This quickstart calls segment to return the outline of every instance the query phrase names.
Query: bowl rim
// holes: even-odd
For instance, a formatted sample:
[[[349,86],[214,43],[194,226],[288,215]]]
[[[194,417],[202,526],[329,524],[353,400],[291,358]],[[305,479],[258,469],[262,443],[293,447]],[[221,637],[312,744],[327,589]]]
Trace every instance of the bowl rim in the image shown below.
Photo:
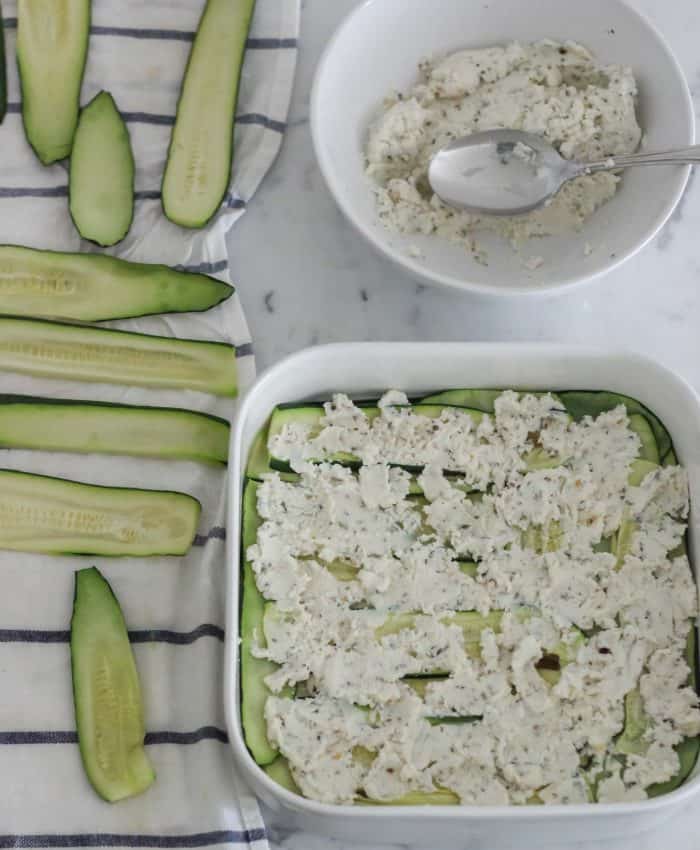
[[[321,90],[325,74],[337,45],[353,22],[381,0],[365,0],[347,14],[333,32],[320,57],[314,75],[310,99],[310,124],[313,149],[322,174],[332,196],[344,215],[361,235],[382,255],[420,280],[444,286],[453,290],[497,297],[518,296],[540,296],[562,294],[614,271],[646,247],[658,234],[667,222],[684,195],[690,177],[692,165],[684,167],[675,178],[676,186],[653,225],[632,245],[596,270],[563,276],[555,282],[526,285],[496,285],[463,279],[428,268],[380,236],[384,232],[358,216],[342,191],[331,159],[323,148],[322,129]],[[696,137],[696,123],[694,105],[687,79],[678,59],[666,38],[647,15],[631,5],[630,0],[607,0],[616,3],[638,19],[656,40],[669,61],[678,79],[686,119],[690,131],[684,145],[694,145]]]
[[[342,362],[354,362],[357,351],[371,352],[374,358],[390,355],[400,359],[409,351],[429,357],[430,353],[447,349],[450,354],[488,357],[497,351],[517,364],[521,356],[539,355],[555,362],[607,360],[612,363],[621,362],[635,374],[647,374],[671,387],[674,393],[683,395],[696,410],[700,422],[700,395],[686,379],[654,358],[621,347],[549,342],[340,342],[307,347],[289,355],[264,370],[247,392],[231,433],[227,491],[226,614],[223,696],[229,742],[237,764],[254,789],[262,787],[270,797],[279,800],[287,810],[316,815],[326,819],[349,818],[354,820],[369,819],[388,823],[399,817],[410,817],[437,822],[457,819],[465,822],[509,820],[559,820],[567,822],[580,816],[606,819],[619,815],[643,815],[670,810],[700,795],[700,771],[670,793],[636,802],[533,806],[484,806],[470,805],[448,806],[351,806],[319,802],[289,791],[270,778],[254,760],[245,743],[239,705],[240,683],[240,619],[239,610],[242,561],[240,554],[241,516],[247,454],[244,450],[244,431],[248,419],[261,405],[269,407],[268,387],[281,375],[296,371],[307,375],[312,374],[320,362],[336,358]],[[696,567],[696,581],[700,581],[700,561]],[[342,375],[337,384],[343,385]]]

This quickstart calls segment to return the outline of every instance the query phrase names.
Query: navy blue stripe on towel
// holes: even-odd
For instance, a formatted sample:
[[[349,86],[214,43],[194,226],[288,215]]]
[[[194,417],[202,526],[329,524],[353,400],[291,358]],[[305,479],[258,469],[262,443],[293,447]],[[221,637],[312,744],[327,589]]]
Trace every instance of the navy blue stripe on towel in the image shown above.
[[[126,123],[136,123],[169,126],[173,126],[175,121],[174,116],[143,112],[133,112],[121,111],[121,116]]]
[[[48,187],[0,187],[0,199],[13,199],[26,197],[35,198],[62,198],[68,196],[68,185]],[[230,193],[223,200],[223,205],[230,209],[245,209],[246,204],[245,200]],[[139,201],[146,200],[160,200],[161,194],[159,190],[141,190],[134,193],[135,200]]]
[[[205,740],[213,740],[228,744],[228,737],[225,731],[213,726],[206,726],[190,732],[159,731],[147,733],[145,737],[145,745],[173,744],[180,745],[190,745]],[[0,745],[8,746],[15,745],[45,745],[76,744],[78,740],[76,731],[0,731]]]
[[[194,40],[194,31],[151,28],[135,28],[112,26],[99,26],[93,25],[91,28],[91,35],[124,37],[148,40],[180,41],[191,42]]]
[[[196,535],[192,545],[197,546],[203,546],[210,540],[214,539],[222,541],[226,539],[226,532],[225,528],[216,526],[211,528],[207,534],[203,535]]]
[[[213,274],[228,270],[228,261],[224,259],[219,261],[209,262],[204,262],[192,265],[181,265],[175,266],[175,270],[190,272],[190,273]]]
[[[244,343],[236,346],[236,354],[238,358],[249,356],[253,354],[253,346],[252,341],[248,343]]]
[[[160,200],[161,196],[160,190],[144,190],[140,191],[134,191],[134,199],[138,201],[139,200]]]
[[[203,740],[214,740],[223,743],[228,743],[228,734],[223,730],[213,726],[207,726],[191,732],[172,732],[168,731],[147,733],[145,737],[145,744],[149,745],[168,744],[188,745],[196,743]]]
[[[26,197],[37,198],[47,198],[68,197],[68,185],[60,185],[62,186],[44,187],[0,187],[0,199],[13,199]],[[160,200],[161,194],[159,190],[143,190],[134,192],[135,200]]]
[[[0,187],[0,199],[4,199],[9,198],[13,199],[26,197],[39,198],[45,198],[68,197],[68,185],[60,185],[62,186],[44,187]],[[134,196],[136,200],[159,200],[161,196],[160,190],[143,190],[134,192]]]
[[[0,199],[11,198],[11,199],[27,197],[40,198],[68,197],[68,186],[64,186],[44,187],[0,187]]]
[[[181,30],[119,27],[115,26],[101,26],[93,25],[90,30],[92,35],[135,38],[146,40],[157,40],[190,42],[194,40],[195,31]],[[250,37],[247,41],[247,49],[271,50],[278,49],[296,49],[299,41],[295,38],[260,38]],[[3,20],[4,27],[9,29],[17,27],[17,18],[8,17]]]
[[[185,835],[150,835],[107,833],[57,834],[48,834],[0,835],[0,850],[40,848],[126,847],[138,848],[194,848],[225,844],[244,844],[264,840],[266,836],[265,829],[260,828],[240,831],[223,830]]]
[[[190,42],[194,41],[195,31],[185,30],[133,28],[110,26],[91,26],[91,35],[136,38],[136,39]],[[293,49],[297,47],[298,43],[296,38],[259,38],[249,37],[245,46],[249,49],[273,50],[278,49]]]
[[[126,123],[135,124],[142,124],[160,126],[173,126],[175,122],[175,116],[138,111],[122,111],[121,116]],[[286,122],[279,121],[260,113],[244,113],[236,116],[236,123],[243,125],[258,125],[279,133],[284,133],[286,129]],[[7,103],[7,114],[21,114],[21,104],[16,102]]]
[[[224,637],[224,631],[220,626],[209,623],[205,623],[188,632],[161,629],[141,630],[129,630],[129,636],[131,643],[163,643],[175,645],[189,645],[204,637],[213,637],[223,642]],[[36,643],[43,644],[66,643],[70,641],[70,632],[66,630],[5,629],[0,629],[0,643]]]
[[[48,187],[0,187],[0,199],[13,199],[26,197],[33,198],[62,198],[68,196],[68,185]],[[245,209],[246,205],[245,200],[229,192],[222,204],[229,209]],[[160,200],[161,194],[159,190],[144,190],[135,192],[135,200]]]
[[[258,125],[279,133],[284,133],[287,125],[283,122],[275,120],[259,113],[240,114],[236,118],[236,123],[242,125]]]
[[[175,122],[174,116],[143,112],[122,112],[121,115],[125,122],[164,126],[172,126]],[[286,129],[286,124],[259,113],[245,113],[236,117],[236,123],[242,125],[258,125],[279,133],[284,133]]]
[[[262,38],[249,37],[247,41],[247,49],[254,49],[272,50],[276,49],[294,49],[298,47],[298,40],[295,38]]]

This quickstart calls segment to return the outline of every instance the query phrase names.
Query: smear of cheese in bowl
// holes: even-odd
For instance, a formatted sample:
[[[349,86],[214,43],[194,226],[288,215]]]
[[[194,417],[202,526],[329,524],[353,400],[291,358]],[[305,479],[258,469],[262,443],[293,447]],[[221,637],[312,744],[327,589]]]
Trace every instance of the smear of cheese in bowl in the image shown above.
[[[383,114],[371,129],[366,147],[367,173],[376,181],[379,218],[389,229],[403,233],[434,234],[475,251],[474,233],[494,230],[517,246],[530,238],[576,230],[617,192],[622,178],[610,172],[583,176],[565,185],[548,206],[529,214],[510,218],[499,218],[458,211],[443,204],[431,190],[426,175],[432,155],[455,139],[480,131],[499,128],[518,129],[544,136],[566,157],[587,160],[635,151],[643,135],[635,113],[637,86],[631,69],[618,65],[600,66],[592,54],[577,43],[546,40],[533,44],[510,43],[506,46],[462,50],[435,61],[421,62],[418,82],[406,94],[396,93],[385,101]]]

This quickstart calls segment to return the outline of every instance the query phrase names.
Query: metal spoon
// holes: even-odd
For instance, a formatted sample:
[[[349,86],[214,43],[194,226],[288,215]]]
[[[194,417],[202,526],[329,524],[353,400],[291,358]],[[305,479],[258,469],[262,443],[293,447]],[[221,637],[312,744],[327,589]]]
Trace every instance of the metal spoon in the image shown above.
[[[433,191],[447,205],[472,212],[500,216],[511,216],[527,213],[546,204],[565,183],[581,175],[641,165],[678,165],[700,163],[700,145],[669,151],[613,156],[595,162],[582,162],[564,159],[548,141],[537,135],[515,130],[492,130],[460,138],[442,149],[432,157],[428,172],[428,178]]]

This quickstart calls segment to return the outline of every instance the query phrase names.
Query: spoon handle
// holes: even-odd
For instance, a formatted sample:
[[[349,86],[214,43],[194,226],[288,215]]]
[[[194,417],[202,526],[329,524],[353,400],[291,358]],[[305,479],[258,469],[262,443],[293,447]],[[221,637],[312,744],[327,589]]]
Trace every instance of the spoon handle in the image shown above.
[[[680,149],[625,155],[612,156],[602,160],[584,164],[584,173],[591,173],[612,170],[641,165],[679,165],[700,163],[700,144]]]

